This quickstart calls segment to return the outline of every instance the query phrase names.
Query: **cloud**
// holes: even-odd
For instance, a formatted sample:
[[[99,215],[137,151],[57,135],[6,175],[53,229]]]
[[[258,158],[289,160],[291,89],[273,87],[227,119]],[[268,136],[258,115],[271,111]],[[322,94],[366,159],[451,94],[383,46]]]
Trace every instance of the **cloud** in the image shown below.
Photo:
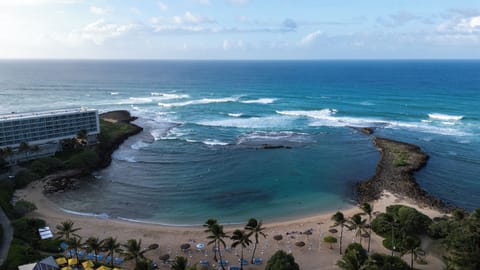
[[[108,12],[107,11],[106,9],[94,6],[91,6],[90,9],[89,9],[92,14],[99,15],[104,15]]]
[[[232,3],[230,4],[239,5],[245,5],[249,4],[250,0],[228,0],[228,2]]]
[[[182,16],[174,16],[173,20],[175,24],[191,24],[195,25],[207,23],[214,23],[216,22],[213,18],[207,17],[198,16],[193,14],[189,11],[186,11],[184,15]]]
[[[142,12],[136,7],[130,7],[129,9],[131,13],[135,14],[136,15],[140,15]]]
[[[418,16],[415,15],[408,12],[403,11],[401,12],[389,15],[387,18],[382,17],[378,17],[377,19],[377,23],[383,26],[388,27],[398,27],[406,24],[413,21],[418,21],[422,19],[422,17]]]
[[[163,2],[159,1],[156,3],[157,5],[161,11],[165,11],[168,10],[168,5]]]
[[[13,6],[11,7],[20,6],[38,6],[52,4],[74,4],[84,2],[81,0],[3,0],[1,1],[0,2],[0,6]]]
[[[210,0],[198,0],[194,1],[202,5],[210,5],[211,4]]]
[[[289,18],[288,18],[284,20],[282,24],[283,27],[291,29],[296,29],[297,27],[297,23],[293,20]]]
[[[465,10],[451,9],[448,14],[444,15],[445,20],[441,23],[437,25],[437,31],[441,33],[458,34],[476,34],[480,33],[480,11],[476,10]]]
[[[96,45],[102,45],[108,40],[121,37],[140,29],[141,29],[141,26],[136,24],[122,24],[106,23],[104,19],[100,19],[96,21],[87,25],[80,29],[71,31],[66,37],[60,37],[62,41],[70,45],[76,46],[86,41],[92,42]]]
[[[226,51],[234,49],[245,49],[246,47],[246,45],[244,41],[242,40],[233,40],[235,41],[229,40],[224,40],[222,46],[223,50]]]
[[[316,31],[311,33],[310,33],[303,37],[300,42],[303,45],[309,45],[315,43],[319,38],[323,36],[323,32],[319,30]]]

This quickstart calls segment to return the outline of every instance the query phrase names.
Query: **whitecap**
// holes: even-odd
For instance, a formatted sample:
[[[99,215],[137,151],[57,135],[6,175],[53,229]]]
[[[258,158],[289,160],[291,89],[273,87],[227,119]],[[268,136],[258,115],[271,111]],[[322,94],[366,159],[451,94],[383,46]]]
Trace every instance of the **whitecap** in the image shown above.
[[[279,114],[288,116],[299,117],[307,117],[313,119],[309,124],[309,126],[318,126],[339,127],[352,126],[350,127],[381,126],[385,125],[384,121],[382,120],[370,118],[341,117],[334,116],[338,110],[332,109],[324,109],[320,110],[311,110],[307,111],[303,110],[295,111],[275,111]]]
[[[163,99],[167,100],[168,99],[181,99],[190,98],[190,95],[186,94],[179,94],[167,93],[155,92],[151,92],[151,96],[152,96]]]
[[[228,113],[228,116],[233,117],[240,117],[244,115],[241,113]]]
[[[428,114],[429,118],[437,120],[450,121],[458,121],[462,119],[463,119],[464,116],[460,115],[450,115],[438,113],[430,113],[432,114]]]
[[[208,139],[204,141],[201,142],[207,145],[213,146],[217,145],[224,146],[229,144],[230,143],[220,141],[215,139]]]
[[[311,135],[307,133],[296,132],[290,131],[266,132],[263,131],[253,132],[240,135],[237,140],[237,144],[256,145],[261,145],[265,144],[278,143],[283,145],[298,144],[310,143],[314,141]]]
[[[117,103],[117,104],[121,105],[128,104],[145,104],[152,103],[153,101],[153,99],[148,97],[130,97],[126,100],[122,100]]]
[[[84,216],[93,217],[107,219],[111,217],[106,213],[96,213],[80,212],[69,210],[63,208],[59,208],[64,212],[70,214],[81,216]]]
[[[246,100],[240,101],[241,103],[250,104],[270,104],[276,101],[278,99],[274,98],[261,98],[257,99],[251,100]]]
[[[313,118],[322,119],[329,117],[337,112],[337,110],[333,109],[324,109],[320,110],[308,110],[310,111],[302,110],[282,111],[277,111],[275,112],[282,115],[293,116],[301,116]]]
[[[151,144],[146,143],[142,141],[138,141],[136,142],[130,146],[132,149],[137,150],[148,147]]]
[[[120,93],[118,92],[110,92],[110,95],[118,95]]]
[[[196,100],[192,100],[183,102],[165,103],[158,103],[159,106],[164,107],[179,107],[193,105],[198,105],[214,103],[222,103],[235,102],[239,99],[235,97],[227,97],[225,98],[205,98]]]
[[[240,118],[232,118],[216,120],[206,120],[195,123],[199,125],[210,126],[230,127],[237,128],[248,128],[246,129],[255,128],[286,128],[290,127],[292,120],[287,117],[277,116],[270,116],[266,117],[262,117]]]

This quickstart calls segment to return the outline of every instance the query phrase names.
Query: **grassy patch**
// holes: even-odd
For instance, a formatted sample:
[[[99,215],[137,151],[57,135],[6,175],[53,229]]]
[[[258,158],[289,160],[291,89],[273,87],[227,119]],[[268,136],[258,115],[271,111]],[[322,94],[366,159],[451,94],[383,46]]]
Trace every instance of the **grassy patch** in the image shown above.
[[[410,158],[408,152],[398,150],[397,148],[394,152],[395,157],[393,161],[393,165],[397,167],[410,165],[409,164],[408,161]]]

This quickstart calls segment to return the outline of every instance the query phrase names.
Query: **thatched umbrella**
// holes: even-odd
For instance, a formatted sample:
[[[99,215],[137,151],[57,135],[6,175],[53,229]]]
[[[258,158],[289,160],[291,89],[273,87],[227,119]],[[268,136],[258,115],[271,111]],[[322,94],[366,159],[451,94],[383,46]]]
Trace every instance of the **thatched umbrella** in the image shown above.
[[[300,247],[301,247],[305,246],[305,242],[301,241],[298,242],[297,243],[296,241],[295,246]]]
[[[303,234],[308,235],[312,235],[312,231],[310,230],[306,230],[308,231],[303,232]]]
[[[338,233],[338,230],[333,228],[328,230],[330,231],[328,232],[333,233]]]
[[[150,250],[154,250],[158,248],[160,246],[157,244],[152,244],[148,246],[149,251]]]
[[[367,238],[369,237],[369,233],[364,233],[360,235],[362,236],[360,237]]]
[[[170,255],[169,254],[165,254],[159,257],[159,259],[165,263],[170,257]]]
[[[283,236],[281,235],[277,235],[273,236],[273,239],[277,241],[279,241],[283,239]]]
[[[180,247],[182,251],[187,250],[191,247],[191,245],[187,243],[185,243],[180,246]]]

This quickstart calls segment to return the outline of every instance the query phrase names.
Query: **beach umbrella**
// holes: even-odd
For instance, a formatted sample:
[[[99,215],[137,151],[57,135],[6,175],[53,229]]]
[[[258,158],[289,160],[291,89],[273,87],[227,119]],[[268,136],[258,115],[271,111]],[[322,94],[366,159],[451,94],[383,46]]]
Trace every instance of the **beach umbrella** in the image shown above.
[[[166,262],[170,257],[170,255],[169,254],[165,254],[161,256],[158,258],[164,262]]]
[[[69,266],[76,265],[78,264],[78,260],[75,258],[71,258],[68,260],[68,264],[71,265]]]
[[[84,268],[84,270],[96,270],[94,268],[86,267],[88,268]]]
[[[366,238],[370,237],[369,236],[369,233],[363,233],[361,236],[361,237]]]
[[[112,269],[106,266],[102,266],[104,265],[101,266],[95,270],[110,270]]]
[[[296,242],[295,244],[297,247],[301,247],[305,246],[305,243],[302,241],[298,241],[300,242]]]
[[[94,263],[92,261],[88,260],[83,262],[82,261],[82,266],[85,268],[92,268],[94,267]]]
[[[73,269],[69,266],[61,268],[61,270],[71,270]]]
[[[112,269],[114,270],[123,270],[120,268],[115,267],[115,268]]]
[[[281,235],[277,235],[273,236],[273,239],[277,241],[279,241],[283,239],[283,236]]]
[[[148,246],[148,249],[151,250],[157,249],[159,246],[158,244],[152,244]]]
[[[333,233],[338,233],[338,230],[333,228],[328,230],[330,231],[328,232]]]
[[[67,264],[67,261],[65,257],[62,257],[55,259],[55,261],[58,265],[62,265]]]
[[[189,249],[191,245],[187,243],[185,243],[180,246],[181,250],[185,250]]]
[[[310,230],[306,230],[308,231],[303,232],[303,234],[308,235],[312,235],[312,231]]]

